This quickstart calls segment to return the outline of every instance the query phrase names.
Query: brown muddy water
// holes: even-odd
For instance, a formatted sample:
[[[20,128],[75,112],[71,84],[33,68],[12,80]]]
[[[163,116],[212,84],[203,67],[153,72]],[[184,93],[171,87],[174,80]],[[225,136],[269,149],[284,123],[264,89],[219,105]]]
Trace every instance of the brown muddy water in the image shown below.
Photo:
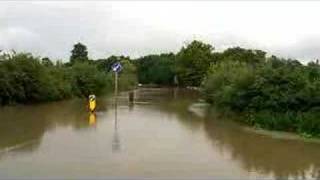
[[[320,143],[308,142],[296,139],[278,138],[248,130],[235,122],[223,120],[206,115],[205,111],[199,110],[191,105],[198,101],[199,96],[196,92],[180,89],[137,89],[135,93],[135,103],[130,105],[127,93],[120,93],[116,107],[111,97],[98,98],[98,109],[95,115],[86,112],[86,102],[82,100],[73,100],[26,106],[4,107],[0,108],[0,179],[15,178],[57,178],[66,179],[119,177],[124,178],[182,178],[197,179],[201,178],[230,179],[320,179]]]

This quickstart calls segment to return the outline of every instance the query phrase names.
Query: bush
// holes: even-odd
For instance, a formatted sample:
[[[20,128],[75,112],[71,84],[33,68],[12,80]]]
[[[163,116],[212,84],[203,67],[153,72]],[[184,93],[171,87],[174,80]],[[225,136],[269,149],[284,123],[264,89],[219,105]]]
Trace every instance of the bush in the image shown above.
[[[122,65],[123,69],[122,70],[119,74],[119,89],[121,90],[125,90],[132,89],[137,86],[137,81],[136,68],[134,65],[131,61],[132,60],[126,59],[124,59],[120,61]]]
[[[207,101],[220,107],[225,107],[237,112],[243,112],[249,115],[243,121],[249,124],[269,129],[291,131],[302,133],[310,134],[314,136],[320,134],[320,85],[319,81],[320,77],[320,66],[316,64],[311,64],[305,66],[294,60],[284,60],[273,57],[259,64],[245,63],[241,63],[237,61],[229,61],[221,62],[211,66],[205,79],[202,85],[202,91]]]
[[[47,68],[41,64],[39,59],[34,57],[30,54],[17,54],[2,62],[1,62],[0,66],[1,80],[0,88],[1,96],[1,104],[13,103],[18,102],[18,103],[27,101],[32,102],[42,101],[46,99],[55,99],[55,92],[51,90],[54,89],[54,85],[51,80],[53,79],[49,74]]]
[[[73,93],[77,96],[88,97],[88,95],[93,94],[100,95],[109,90],[107,88],[111,89],[112,85],[112,81],[111,76],[106,73],[107,72],[99,71],[98,68],[94,65],[90,64],[86,62],[82,63],[77,63],[73,65],[70,69],[72,73],[71,74],[72,89]]]
[[[208,102],[216,104],[218,106],[228,106],[234,109],[240,110],[244,107],[249,105],[249,100],[252,95],[251,94],[250,86],[253,82],[255,77],[254,76],[254,69],[250,67],[246,64],[238,62],[227,62],[225,63],[221,63],[212,65],[209,71],[207,76],[202,85],[202,89],[205,96]]]
[[[175,58],[174,54],[163,54],[159,55],[151,55],[142,57],[137,59],[136,62],[138,78],[139,82],[145,84],[150,84],[169,85],[173,85],[174,83],[174,75],[175,77],[174,68],[174,62],[175,64],[174,58]]]
[[[0,104],[29,103],[45,101],[50,101],[68,98],[75,96],[87,97],[89,94],[93,93],[97,95],[103,94],[112,88],[112,82],[111,75],[108,73],[103,71],[99,71],[96,66],[87,62],[81,63],[76,63],[72,66],[65,66],[62,64],[58,63],[54,66],[48,58],[42,60],[27,53],[19,53],[17,54],[0,56]]]

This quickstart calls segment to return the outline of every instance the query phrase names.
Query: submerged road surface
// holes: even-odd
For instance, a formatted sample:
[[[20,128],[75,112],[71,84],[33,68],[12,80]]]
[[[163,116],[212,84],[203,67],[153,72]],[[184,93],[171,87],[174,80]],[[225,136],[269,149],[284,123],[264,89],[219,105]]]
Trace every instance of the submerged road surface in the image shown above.
[[[93,178],[113,177],[158,178],[186,178],[197,179],[202,178],[255,179],[259,178],[276,179],[293,179],[297,178],[314,179],[320,178],[320,144],[274,137],[253,132],[231,121],[222,120],[202,112],[191,112],[191,105],[198,101],[198,94],[192,91],[172,89],[140,89],[135,91],[135,103],[130,105],[127,92],[119,95],[117,106],[114,105],[112,97],[101,98],[97,100],[98,108],[96,114],[89,114],[86,110],[86,102],[82,100],[74,100],[26,106],[4,107],[0,108],[0,179],[11,178]]]

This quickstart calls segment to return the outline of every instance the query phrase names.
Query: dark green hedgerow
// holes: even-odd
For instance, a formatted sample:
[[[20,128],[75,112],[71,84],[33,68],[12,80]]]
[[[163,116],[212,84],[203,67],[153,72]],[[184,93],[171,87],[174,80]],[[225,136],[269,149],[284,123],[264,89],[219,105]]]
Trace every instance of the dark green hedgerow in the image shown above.
[[[319,136],[320,132],[320,73],[320,66],[316,63],[311,63],[307,65],[303,65],[296,61],[288,60],[284,60],[273,57],[257,64],[253,64],[249,62],[227,61],[214,64],[210,69],[207,76],[202,85],[203,93],[207,101],[219,107],[227,107],[233,111],[249,115],[245,118],[241,120],[252,125],[268,129],[298,132],[304,134],[315,136]]]

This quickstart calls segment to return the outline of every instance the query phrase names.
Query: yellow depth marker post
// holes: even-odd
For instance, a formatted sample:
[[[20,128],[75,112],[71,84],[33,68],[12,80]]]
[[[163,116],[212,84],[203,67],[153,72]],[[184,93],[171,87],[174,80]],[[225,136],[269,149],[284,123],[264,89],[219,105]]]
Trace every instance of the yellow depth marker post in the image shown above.
[[[90,112],[89,115],[89,124],[90,126],[94,126],[96,123],[96,116],[95,112]]]
[[[96,108],[96,96],[94,95],[89,95],[89,108],[91,112],[94,112]]]

